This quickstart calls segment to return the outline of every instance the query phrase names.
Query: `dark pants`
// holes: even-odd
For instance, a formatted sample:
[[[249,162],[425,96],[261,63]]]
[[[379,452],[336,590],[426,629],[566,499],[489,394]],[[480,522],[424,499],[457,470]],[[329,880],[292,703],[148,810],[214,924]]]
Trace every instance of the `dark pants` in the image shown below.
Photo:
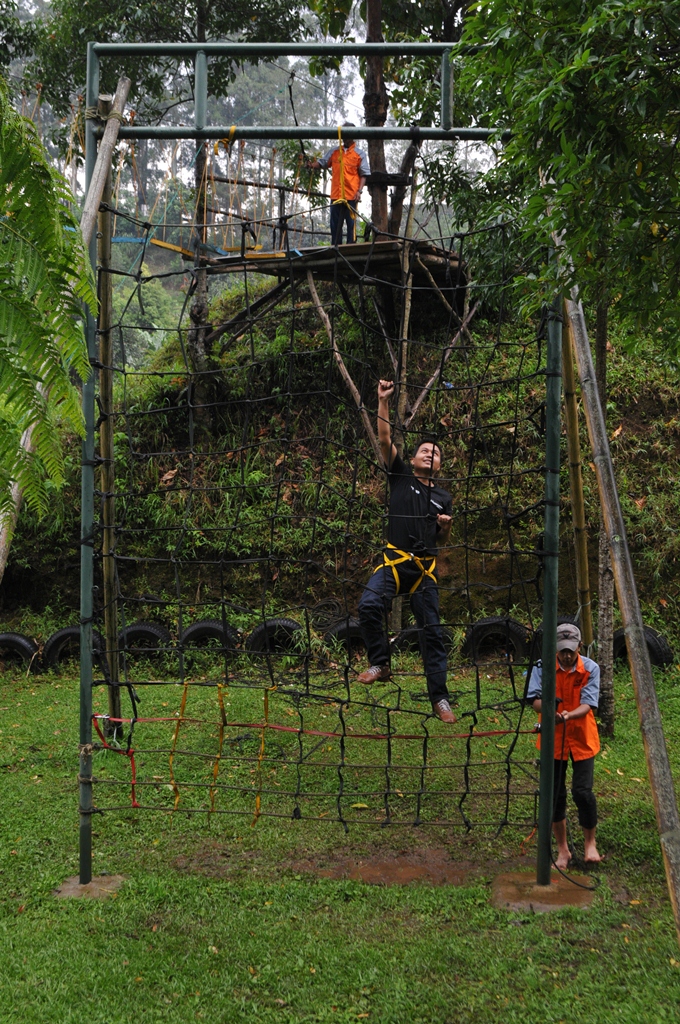
[[[347,229],[347,243],[354,243],[356,240],[356,214],[357,200],[347,202],[342,201],[332,202],[330,210],[330,219],[331,245],[338,245],[342,244],[343,238],[343,227],[346,223]]]
[[[440,624],[438,588],[430,578],[425,577],[415,592],[410,595],[410,604],[419,629],[419,644],[427,681],[428,694],[433,705],[440,700],[449,696],[446,684],[447,668],[447,657],[443,634]],[[386,665],[389,661],[389,643],[387,633],[387,620],[397,588],[393,572],[390,568],[381,567],[369,580],[359,602],[358,608],[361,627],[370,665]],[[400,594],[407,594],[420,575],[420,570],[413,564],[397,566],[400,582]]]
[[[594,768],[594,757],[572,762],[572,796],[578,810],[579,823],[582,828],[589,829],[594,828],[597,824],[597,805],[595,796],[593,792]],[[566,786],[567,760],[554,760],[554,806],[553,821],[558,822],[566,819],[566,803],[567,799]]]

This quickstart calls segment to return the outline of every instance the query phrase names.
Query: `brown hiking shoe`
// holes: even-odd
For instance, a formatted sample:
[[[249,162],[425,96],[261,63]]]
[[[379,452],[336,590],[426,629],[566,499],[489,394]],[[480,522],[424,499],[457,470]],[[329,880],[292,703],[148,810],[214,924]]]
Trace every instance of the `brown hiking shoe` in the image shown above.
[[[443,722],[449,724],[453,724],[456,722],[456,718],[452,711],[448,700],[442,699],[433,706],[433,713]]]
[[[358,675],[357,680],[362,683],[367,684],[383,681],[388,681],[391,677],[391,672],[388,664],[380,666],[374,665]]]

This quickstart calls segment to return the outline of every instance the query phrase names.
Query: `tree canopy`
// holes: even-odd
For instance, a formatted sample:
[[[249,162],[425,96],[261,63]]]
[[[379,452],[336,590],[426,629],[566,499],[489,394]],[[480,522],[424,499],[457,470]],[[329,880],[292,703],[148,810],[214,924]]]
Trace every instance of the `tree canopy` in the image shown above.
[[[238,36],[245,41],[266,41],[297,38],[302,27],[299,5],[282,0],[193,0],[188,3],[171,0],[139,3],[126,0],[54,0],[46,17],[38,19],[33,57],[26,68],[30,81],[41,81],[43,94],[60,117],[69,116],[73,93],[85,88],[86,44],[90,40],[120,42],[189,42],[198,39],[217,39]],[[186,88],[193,75],[191,67],[178,75],[172,71],[176,61],[124,58],[107,60],[102,70],[101,90],[113,92],[119,76],[123,72],[133,81],[129,99],[143,116],[156,117],[168,104],[168,86],[174,86],[186,97]],[[209,92],[214,95],[226,95],[235,68],[234,61],[211,59],[209,67]]]
[[[481,54],[461,60],[457,82],[470,118],[488,127],[511,128],[512,137],[485,181],[488,197],[486,213],[512,217],[520,232],[525,267],[531,262],[537,288],[545,292],[546,286],[576,282],[587,288],[597,288],[605,281],[623,311],[650,321],[674,319],[680,266],[678,128],[680,101],[680,10],[676,4],[625,0],[563,0],[538,4],[530,0],[492,0],[473,9],[466,20],[463,42],[487,45]],[[561,239],[570,258],[559,263],[546,257],[554,238]]]

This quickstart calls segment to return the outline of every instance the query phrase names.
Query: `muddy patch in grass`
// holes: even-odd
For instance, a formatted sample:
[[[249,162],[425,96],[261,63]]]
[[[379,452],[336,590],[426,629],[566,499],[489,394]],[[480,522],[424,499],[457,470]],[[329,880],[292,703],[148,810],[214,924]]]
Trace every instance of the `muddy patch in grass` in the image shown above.
[[[439,847],[431,847],[416,851],[392,852],[383,850],[358,856],[340,853],[291,861],[281,866],[299,874],[311,874],[320,878],[355,880],[377,885],[404,885],[417,882],[433,885],[463,885],[470,881],[471,876],[480,872],[472,863],[452,861],[449,850]]]
[[[526,855],[515,856],[509,851],[503,851],[505,855],[497,859],[489,856],[472,857],[458,845],[440,845],[417,847],[357,844],[354,848],[348,845],[317,851],[306,849],[291,850],[273,859],[260,850],[243,849],[236,845],[215,840],[203,843],[174,857],[170,865],[181,873],[197,874],[216,879],[304,877],[357,881],[383,886],[419,883],[433,886],[470,884],[477,879],[494,877],[499,871],[533,866],[534,858]]]

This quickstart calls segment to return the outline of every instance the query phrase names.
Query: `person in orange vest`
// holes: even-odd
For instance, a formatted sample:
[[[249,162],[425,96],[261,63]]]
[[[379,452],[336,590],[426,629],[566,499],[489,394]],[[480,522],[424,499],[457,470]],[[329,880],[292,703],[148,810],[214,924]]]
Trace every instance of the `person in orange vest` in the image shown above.
[[[599,863],[602,859],[596,845],[597,805],[593,787],[595,757],[601,748],[594,711],[599,705],[600,671],[597,663],[579,653],[581,638],[580,630],[570,622],[557,626],[556,694],[557,704],[555,729],[553,831],[558,847],[557,868],[566,869],[572,857],[567,840],[566,817],[566,776],[568,761],[572,761],[572,796],[577,807],[579,820],[584,835],[585,863]],[[541,712],[542,665],[539,661],[532,671],[527,692],[527,700],[531,700],[535,711]],[[540,735],[537,744],[540,749]]]
[[[370,173],[370,168],[366,154],[355,146],[350,134],[343,132],[342,144],[330,150],[319,159],[308,163],[311,169],[331,169],[331,204],[330,219],[331,245],[342,245],[343,233],[343,225],[347,225],[347,243],[356,242],[356,210],[366,178]],[[347,122],[341,127],[350,129],[356,127],[353,123]]]

